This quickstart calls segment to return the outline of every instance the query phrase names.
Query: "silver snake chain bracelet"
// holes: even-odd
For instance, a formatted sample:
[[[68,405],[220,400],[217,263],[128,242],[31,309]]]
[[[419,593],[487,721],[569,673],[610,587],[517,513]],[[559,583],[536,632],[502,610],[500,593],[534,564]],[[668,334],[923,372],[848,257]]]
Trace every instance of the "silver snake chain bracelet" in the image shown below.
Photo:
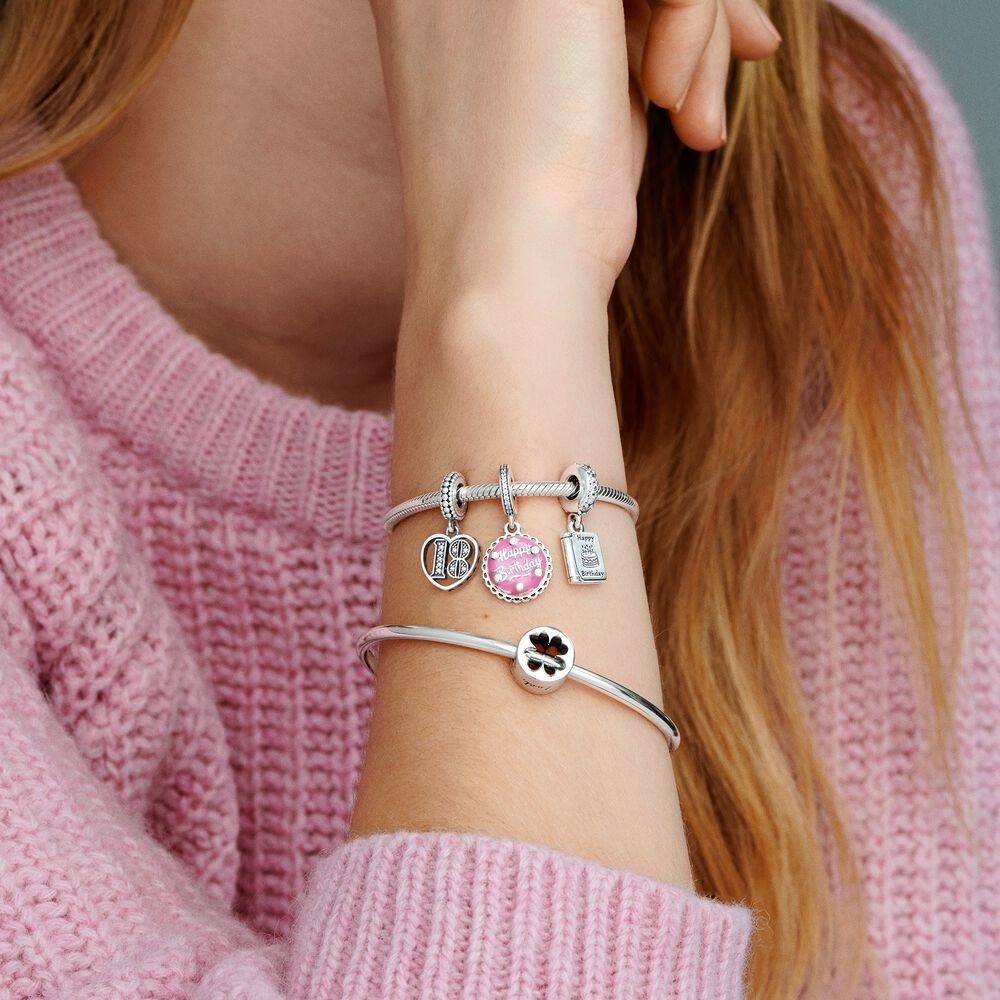
[[[428,581],[441,590],[451,591],[472,577],[479,563],[480,545],[472,535],[458,531],[472,501],[499,499],[507,518],[504,532],[484,550],[480,572],[487,589],[501,600],[517,603],[534,599],[542,593],[551,579],[553,564],[548,548],[536,537],[522,530],[516,516],[516,497],[557,497],[567,516],[567,531],[559,536],[569,584],[596,584],[609,578],[598,533],[584,528],[583,518],[599,500],[625,509],[635,522],[640,511],[636,500],[623,490],[601,484],[593,467],[580,461],[567,466],[560,481],[514,481],[507,464],[501,464],[497,482],[468,486],[462,473],[456,470],[444,474],[439,490],[422,494],[394,506],[385,516],[384,525],[387,532],[404,519],[421,512],[438,509],[447,527],[428,536],[419,551],[419,563]]]
[[[382,641],[403,638],[436,642],[479,650],[501,656],[509,661],[514,679],[527,690],[535,694],[552,693],[568,679],[572,679],[604,694],[636,711],[655,726],[666,739],[671,753],[680,745],[680,734],[677,725],[655,705],[636,692],[607,677],[576,663],[574,645],[561,629],[552,626],[540,625],[527,631],[516,644],[468,632],[432,626],[414,625],[379,625],[369,629],[357,640],[357,652],[363,662],[374,675],[376,666],[376,646]]]
[[[542,481],[510,482],[510,494],[514,497],[550,497],[575,498],[580,488],[580,483],[570,480],[557,481]],[[384,519],[385,531],[390,531],[405,518],[418,513],[440,508],[443,493],[439,490],[422,494],[402,502],[389,510]],[[626,492],[615,487],[601,484],[596,487],[594,499],[618,506],[627,511],[634,521],[638,518],[639,508],[637,501]],[[501,485],[495,482],[460,486],[457,490],[457,502],[463,506],[469,502],[501,499]]]

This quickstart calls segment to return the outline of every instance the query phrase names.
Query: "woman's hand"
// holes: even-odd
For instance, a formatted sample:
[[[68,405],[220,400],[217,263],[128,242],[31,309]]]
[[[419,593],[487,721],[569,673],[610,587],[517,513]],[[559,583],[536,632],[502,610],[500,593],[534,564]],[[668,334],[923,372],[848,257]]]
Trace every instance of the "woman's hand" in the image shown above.
[[[630,66],[649,99],[669,110],[679,138],[694,149],[705,150],[716,148],[726,140],[725,91],[731,57],[760,60],[774,53],[782,39],[771,21],[754,0],[653,0],[626,0],[630,43]]]
[[[443,280],[465,281],[513,254],[522,256],[536,246],[543,259],[582,269],[582,276],[607,296],[628,255],[635,235],[635,197],[646,148],[645,99],[671,108],[680,138],[701,150],[723,143],[725,83],[731,55],[755,59],[772,53],[779,42],[752,0],[616,0],[370,0],[376,21],[386,87],[401,162],[408,248],[408,283],[440,289]]]

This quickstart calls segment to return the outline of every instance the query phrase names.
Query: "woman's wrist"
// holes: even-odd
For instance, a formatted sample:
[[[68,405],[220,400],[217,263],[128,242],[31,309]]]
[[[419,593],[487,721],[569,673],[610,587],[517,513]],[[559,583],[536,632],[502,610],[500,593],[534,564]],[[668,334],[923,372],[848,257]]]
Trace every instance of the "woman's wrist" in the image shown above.
[[[405,309],[396,362],[395,391],[399,453],[394,455],[392,485],[394,503],[428,488],[426,481],[413,481],[411,463],[404,460],[418,443],[421,450],[440,449],[442,461],[467,462],[469,475],[496,474],[494,459],[516,462],[503,447],[531,440],[534,466],[513,465],[516,476],[542,478],[557,476],[563,466],[549,470],[549,464],[583,456],[598,468],[605,482],[623,485],[624,471],[607,340],[607,304],[602,293],[561,271],[524,266],[495,273],[490,279],[456,288],[436,299],[414,297]],[[484,465],[472,442],[480,438],[460,421],[443,425],[434,415],[448,410],[489,426],[489,462]]]
[[[600,274],[599,267],[567,253],[555,240],[544,244],[522,245],[515,251],[493,256],[438,253],[433,274],[426,267],[407,284],[400,334],[401,345],[434,341],[452,349],[477,346],[482,337],[502,336],[504,342],[529,346],[542,334],[549,340],[561,340],[571,347],[607,346],[607,306],[614,280]]]

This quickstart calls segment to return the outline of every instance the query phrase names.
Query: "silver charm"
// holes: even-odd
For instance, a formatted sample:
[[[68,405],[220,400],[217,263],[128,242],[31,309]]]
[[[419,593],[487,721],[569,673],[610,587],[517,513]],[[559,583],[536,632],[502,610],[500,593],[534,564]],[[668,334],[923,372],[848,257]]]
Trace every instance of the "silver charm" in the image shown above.
[[[515,516],[516,512],[508,465],[500,466],[500,498],[508,519],[503,534],[492,542],[485,551],[482,562],[482,575],[487,588],[499,599],[513,603],[521,603],[537,597],[549,583],[552,573],[552,557],[540,539],[522,532]]]
[[[464,477],[458,471],[448,473],[442,478],[440,503],[441,511],[447,523],[446,533],[435,533],[424,541],[421,551],[421,567],[428,580],[435,586],[444,591],[453,590],[469,579],[475,570],[479,555],[479,545],[475,538],[468,534],[458,533],[458,523],[465,515],[468,506],[459,502],[458,491],[465,483]]]
[[[442,590],[449,591],[455,589],[470,578],[478,561],[479,547],[475,538],[469,535],[455,532],[455,534],[438,533],[428,537],[423,544],[421,552],[421,565],[425,575],[432,584]],[[427,560],[430,552],[431,559]]]
[[[607,580],[607,573],[599,537],[595,532],[584,530],[583,517],[592,507],[596,500],[599,481],[594,468],[584,463],[574,463],[564,471],[562,479],[578,483],[575,496],[560,498],[561,506],[569,513],[567,531],[560,536],[568,580],[572,584],[600,583]]]
[[[575,661],[575,651],[573,643],[561,630],[552,626],[542,625],[525,632],[517,644],[514,657],[511,661],[512,674],[520,685],[533,693],[540,694],[550,693],[560,687],[568,678]]]
[[[595,583],[605,581],[607,577],[600,541],[596,533],[573,529],[572,523],[569,530],[560,536],[566,566],[568,581],[573,584]]]

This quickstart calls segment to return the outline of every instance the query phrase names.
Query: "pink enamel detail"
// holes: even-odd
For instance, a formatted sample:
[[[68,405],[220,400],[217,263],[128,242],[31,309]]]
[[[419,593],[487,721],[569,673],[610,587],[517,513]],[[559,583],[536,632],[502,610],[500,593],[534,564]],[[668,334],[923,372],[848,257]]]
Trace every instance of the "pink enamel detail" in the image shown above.
[[[515,601],[525,600],[541,592],[547,584],[551,575],[551,558],[546,548],[537,538],[523,533],[502,535],[491,544],[484,555],[483,572],[488,584],[497,595]]]

